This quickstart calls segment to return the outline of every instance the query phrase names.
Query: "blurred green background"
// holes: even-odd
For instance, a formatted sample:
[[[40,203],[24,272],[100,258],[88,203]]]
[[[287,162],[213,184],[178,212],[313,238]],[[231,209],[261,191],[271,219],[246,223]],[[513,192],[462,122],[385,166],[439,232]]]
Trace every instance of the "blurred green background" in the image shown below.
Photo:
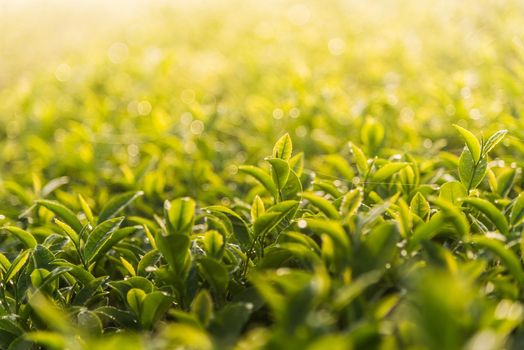
[[[524,167],[524,131],[521,115],[524,105],[524,1],[480,0],[276,1],[233,0],[229,1],[15,1],[0,0],[0,225],[27,222],[28,228],[37,220],[29,215],[35,200],[52,194],[52,198],[79,212],[78,193],[83,195],[96,213],[117,193],[144,190],[144,198],[133,205],[134,214],[152,222],[163,211],[163,201],[191,195],[201,208],[215,203],[246,212],[260,188],[237,168],[244,164],[267,166],[263,160],[281,135],[290,133],[294,153],[305,152],[305,177],[337,192],[358,186],[350,162],[350,142],[362,148],[368,160],[378,156],[380,165],[404,159],[417,168],[395,182],[376,182],[379,194],[365,202],[365,211],[399,191],[411,199],[416,185],[433,195],[441,185],[459,178],[456,169],[464,143],[452,126],[454,122],[487,137],[500,128],[510,132],[491,154],[489,186],[502,188],[485,196],[496,204],[506,206],[524,187],[519,168]],[[482,253],[457,251],[453,246],[428,243],[422,256],[394,255],[406,265],[392,270],[393,281],[386,280],[377,290],[388,297],[355,303],[355,314],[348,312],[341,321],[321,311],[304,324],[314,330],[291,338],[276,320],[275,341],[299,347],[296,338],[306,342],[323,332],[330,336],[320,340],[309,349],[321,349],[332,343],[346,346],[344,334],[328,333],[367,316],[371,321],[354,326],[354,344],[363,344],[378,334],[387,334],[382,349],[394,348],[393,339],[433,349],[478,348],[495,349],[514,331],[515,349],[522,338],[522,305],[518,303],[521,285],[511,284],[498,259],[483,259]],[[307,310],[298,296],[307,297],[311,286],[319,296],[318,304],[333,300],[316,285],[331,281],[321,270],[310,272],[277,270],[258,278],[263,287],[282,280],[282,310],[272,305],[275,315]],[[268,331],[262,327],[246,334],[238,348],[251,348]],[[407,301],[391,312],[405,291],[394,288],[407,284]],[[367,276],[358,289],[375,284],[378,277]],[[12,253],[19,249],[16,242],[3,246]],[[171,324],[174,336],[188,331]],[[487,270],[482,289],[476,280]],[[48,234],[37,222],[34,232]],[[356,292],[349,289],[348,306]],[[382,219],[386,207],[373,218]],[[520,236],[510,246],[520,247]],[[343,277],[348,286],[352,276]]]
[[[459,154],[463,145],[450,127],[453,122],[487,134],[502,127],[512,131],[504,143],[517,155],[524,150],[521,116],[524,69],[523,1],[514,1],[294,1],[148,1],[76,2],[57,1],[3,1],[0,6],[0,179],[32,184],[34,175],[48,178],[68,175],[72,182],[103,197],[105,188],[145,187],[134,180],[147,168],[157,171],[144,177],[146,191],[194,196],[209,203],[232,195],[236,188],[228,181],[236,176],[238,164],[258,162],[283,132],[290,132],[296,149],[305,152],[308,167],[314,167],[318,154],[348,153],[347,141],[366,144],[363,128],[383,128],[384,138],[370,154],[390,155],[399,150],[430,156],[444,150]]]

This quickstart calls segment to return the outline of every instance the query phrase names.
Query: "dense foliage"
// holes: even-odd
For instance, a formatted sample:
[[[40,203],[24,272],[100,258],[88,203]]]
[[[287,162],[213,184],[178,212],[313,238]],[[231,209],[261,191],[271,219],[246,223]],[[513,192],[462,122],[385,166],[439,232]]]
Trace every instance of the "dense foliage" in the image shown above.
[[[513,33],[522,21],[519,2],[482,1],[493,9],[487,14],[471,3],[442,5],[451,17],[470,19],[447,26],[449,17],[399,0],[404,17],[395,17],[385,1],[383,12],[370,5],[370,18],[348,21],[338,14],[350,10],[363,14],[359,5],[335,1],[332,8],[316,3],[282,5],[229,11],[227,6],[189,11],[165,9],[149,16],[155,20],[101,51],[57,65],[50,74],[40,67],[33,74],[0,87],[0,346],[4,349],[350,349],[518,349],[524,340],[524,239],[524,180],[521,173],[524,138],[521,126],[524,39]],[[425,23],[413,23],[410,10],[424,18]],[[387,36],[377,22],[393,27]],[[419,41],[409,24],[421,29]],[[468,58],[460,56],[455,46],[461,46]],[[439,36],[430,29],[442,26]]]

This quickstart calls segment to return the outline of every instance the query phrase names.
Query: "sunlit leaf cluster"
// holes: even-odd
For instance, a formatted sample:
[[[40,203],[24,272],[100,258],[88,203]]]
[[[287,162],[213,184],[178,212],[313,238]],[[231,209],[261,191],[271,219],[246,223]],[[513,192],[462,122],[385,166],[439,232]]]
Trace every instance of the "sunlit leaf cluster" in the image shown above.
[[[158,5],[119,35],[109,33],[83,55],[65,57],[57,66],[44,60],[30,69],[16,66],[16,51],[0,71],[0,349],[19,350],[42,349],[196,349],[299,349],[411,349],[520,349],[524,341],[524,202],[523,153],[524,38],[520,33],[524,9],[518,1],[443,1],[427,8],[414,1],[334,2],[328,6],[322,1],[240,2],[174,7]]]

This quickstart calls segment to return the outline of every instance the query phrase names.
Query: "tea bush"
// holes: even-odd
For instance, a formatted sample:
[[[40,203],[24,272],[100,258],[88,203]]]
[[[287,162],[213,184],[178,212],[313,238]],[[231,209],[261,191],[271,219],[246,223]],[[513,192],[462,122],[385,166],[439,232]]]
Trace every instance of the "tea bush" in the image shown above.
[[[337,14],[348,9],[367,14],[356,4],[335,1],[332,8],[314,2],[245,8],[238,4],[186,11],[165,8],[148,16],[155,24],[132,30],[127,43],[113,43],[107,52],[94,51],[49,72],[39,67],[23,80],[12,79],[0,91],[0,171],[0,348],[9,349],[389,349],[518,349],[524,340],[523,310],[524,204],[522,168],[524,141],[521,125],[522,38],[512,30],[521,24],[520,3],[488,1],[443,4],[444,11],[466,19],[447,28],[448,17],[410,2],[399,2],[400,16],[369,4],[372,19],[347,21]],[[410,24],[420,28],[427,55],[420,54]],[[456,44],[471,45],[463,47],[479,65],[457,54]],[[384,34],[379,19],[406,40]],[[448,43],[432,33],[432,26],[441,26]],[[426,23],[414,23],[410,11],[424,16]],[[471,43],[462,36],[465,29],[479,40]],[[480,5],[491,6],[492,12],[480,11]]]

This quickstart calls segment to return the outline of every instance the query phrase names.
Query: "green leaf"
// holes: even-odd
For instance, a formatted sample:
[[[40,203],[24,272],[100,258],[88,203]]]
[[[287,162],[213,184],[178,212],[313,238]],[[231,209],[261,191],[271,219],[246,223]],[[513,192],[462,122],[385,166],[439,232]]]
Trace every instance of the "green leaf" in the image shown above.
[[[28,249],[19,254],[10,266],[3,278],[4,284],[7,284],[24,266],[28,260],[31,253],[31,249]]]
[[[430,202],[439,207],[445,215],[448,222],[452,224],[458,234],[460,238],[468,237],[470,228],[469,223],[466,217],[462,211],[457,207],[453,205],[447,201],[439,199],[434,197],[430,197]]]
[[[278,158],[286,161],[290,159],[292,152],[292,142],[290,137],[288,133],[286,133],[277,141],[273,149],[273,153],[272,154],[274,158]]]
[[[335,220],[339,218],[339,214],[335,206],[328,200],[322,197],[316,195],[313,193],[306,192],[301,194],[302,197],[307,200],[315,207],[321,211],[327,218]]]
[[[198,261],[199,270],[205,280],[209,283],[211,287],[217,294],[221,295],[225,293],[229,282],[229,275],[227,270],[224,265],[223,265],[216,260],[206,257],[201,257]]]
[[[299,193],[302,192],[302,186],[301,182],[299,178],[294,171],[290,170],[289,175],[287,182],[281,190],[281,192],[282,200],[286,200],[297,199]]]
[[[196,205],[194,201],[188,197],[184,197],[173,200],[172,202],[166,201],[164,204],[164,209],[167,215],[166,216],[169,234],[183,234],[188,235],[192,232]]]
[[[94,217],[92,211],[87,202],[81,194],[78,194],[78,199],[80,203],[80,205],[86,217],[89,222],[90,223],[94,225],[95,221],[94,222]]]
[[[113,232],[103,243],[100,249],[92,256],[91,260],[96,261],[100,256],[100,255],[104,254],[125,238],[131,235],[142,228],[139,226],[132,226],[118,229]]]
[[[523,222],[524,218],[524,192],[521,192],[518,196],[514,201],[510,216],[510,221],[511,225],[515,226],[520,224]]]
[[[324,157],[324,161],[334,169],[344,178],[349,181],[351,181],[355,175],[353,169],[346,159],[346,158],[338,154],[331,154]]]
[[[294,217],[294,215],[296,212],[300,203],[299,201],[293,200],[287,200],[276,204],[267,209],[266,213],[273,212],[278,212],[282,215],[282,219],[286,218],[290,220]]]
[[[430,218],[430,220],[421,225],[418,226],[415,230],[409,241],[408,248],[413,250],[421,241],[429,240],[435,236],[441,231],[443,226],[445,223],[445,216],[443,212],[438,212]]]
[[[189,258],[189,249],[191,241],[190,237],[184,234],[174,234],[165,236],[158,232],[156,238],[158,248],[164,257],[171,269],[181,276],[185,274],[186,270],[186,262]]]
[[[252,312],[253,306],[251,303],[237,302],[232,302],[224,306],[215,316],[209,326],[209,332],[224,342],[233,343],[238,337],[249,320]],[[211,349],[211,347],[200,347],[203,349]]]
[[[458,204],[460,199],[468,196],[467,191],[463,184],[457,181],[453,181],[445,183],[441,186],[439,194],[439,198],[447,201],[455,205]]]
[[[16,335],[18,336],[23,334],[24,333],[24,329],[19,325],[17,323],[13,317],[9,315],[5,316],[1,316],[0,319],[0,330],[5,331],[11,334]]]
[[[359,147],[354,144],[351,144],[351,147],[352,151],[357,167],[358,170],[361,175],[363,175],[367,174],[368,170],[367,158],[364,153]]]
[[[29,300],[29,304],[34,312],[37,314],[40,319],[45,320],[47,327],[58,332],[67,334],[72,332],[73,329],[71,321],[68,317],[56,304],[52,299],[46,297],[41,293],[34,293]]]
[[[487,170],[487,160],[486,156],[482,157],[477,164],[472,157],[471,153],[468,149],[464,149],[460,157],[459,162],[459,176],[461,181],[465,187],[469,190],[475,189],[482,181],[486,174]]]
[[[125,298],[129,290],[133,288],[141,289],[146,293],[152,292],[155,288],[152,282],[146,278],[139,276],[135,276],[124,279],[116,281],[108,282],[108,285],[119,293],[121,297]]]
[[[132,312],[127,311],[123,310],[110,306],[102,306],[94,310],[97,314],[100,317],[104,320],[107,320],[115,323],[121,327],[128,328],[132,329],[137,327],[137,322]],[[130,336],[127,333],[126,336]]]
[[[55,178],[49,181],[42,189],[40,193],[42,197],[46,197],[56,190],[57,189],[62,186],[69,183],[69,179],[66,175],[61,177]]]
[[[518,172],[516,168],[506,168],[496,175],[498,176],[492,175],[495,179],[495,187],[494,191],[495,191],[502,197],[506,197],[511,191],[516,181]],[[489,170],[488,173],[489,175]]]
[[[275,158],[271,158],[266,160],[271,164],[272,169],[271,173],[273,182],[276,188],[279,195],[280,200],[282,196],[282,190],[287,182],[289,177],[290,172],[290,168],[288,163],[281,159]]]
[[[157,248],[155,239],[149,228],[146,224],[143,224],[142,226],[145,234],[147,238],[149,243],[153,249],[155,249]]]
[[[142,300],[141,306],[140,321],[141,326],[146,329],[150,329],[168,310],[172,303],[172,299],[170,296],[159,291],[155,291],[148,294]]]
[[[298,232],[286,231],[280,235],[278,240],[279,244],[288,243],[296,243],[306,247],[308,251],[314,251],[315,253],[319,253],[320,249],[317,243],[312,238],[308,236]]]
[[[245,220],[241,216],[225,206],[216,205],[203,208],[205,210],[211,213],[225,214],[224,220],[229,220],[232,226],[232,229],[234,236],[242,246],[246,247],[250,245],[251,241],[251,234],[249,230],[248,226]]]
[[[332,221],[317,219],[304,219],[307,225],[306,227],[319,235],[322,234],[326,234],[330,237],[345,250],[349,250],[350,246],[350,241],[344,230],[340,224],[336,221]]]
[[[56,332],[44,331],[32,331],[24,334],[24,339],[31,342],[31,347],[33,344],[37,344],[46,349],[55,349],[55,350],[67,348],[67,341],[66,337],[62,334]],[[9,348],[8,350],[17,350],[16,346],[14,349]]]
[[[36,240],[31,233],[28,232],[20,228],[13,226],[4,226],[3,228],[7,231],[15,236],[24,244],[26,248],[33,248],[37,245],[37,241]]]
[[[68,267],[71,269],[68,273],[75,277],[78,281],[84,285],[86,285],[92,282],[95,278],[91,273],[81,266],[75,265],[65,260],[61,259],[57,259],[51,264],[54,266],[59,266]]]
[[[203,239],[204,247],[208,255],[215,258],[220,258],[224,250],[225,246],[224,241],[224,237],[218,232],[214,230],[210,230],[205,233]]]
[[[509,234],[509,228],[508,223],[503,213],[502,213],[490,202],[484,199],[478,198],[464,198],[462,201],[465,203],[470,205],[478,210],[484,214],[499,230],[502,234],[507,235]]]
[[[481,145],[477,138],[469,131],[464,128],[463,128],[458,125],[454,124],[453,125],[461,135],[466,143],[467,147],[471,153],[474,163],[478,163],[481,157]]]
[[[160,260],[162,255],[160,251],[156,249],[153,249],[148,252],[143,256],[138,265],[137,269],[137,273],[142,276],[146,276],[150,273],[149,268],[151,268],[155,266]]]
[[[127,272],[128,273],[132,276],[136,276],[136,272],[135,269],[131,263],[123,257],[120,257],[120,260],[122,265]]]
[[[398,207],[398,211],[394,217],[399,224],[400,228],[400,233],[403,238],[407,238],[411,232],[413,225],[413,217],[411,213],[408,204],[403,200],[405,199],[400,198],[397,203]]]
[[[31,272],[30,276],[32,285],[36,288],[39,288],[42,284],[44,280],[50,273],[48,270],[44,269],[35,269]]]
[[[304,156],[303,152],[301,152],[290,158],[288,162],[292,171],[296,173],[297,176],[300,176],[302,174],[304,166]]]
[[[271,176],[261,169],[254,166],[246,165],[244,166],[239,166],[239,171],[247,174],[255,178],[258,182],[262,184],[267,191],[274,197],[277,195],[277,188],[272,180]]]
[[[253,226],[254,230],[255,236],[258,237],[273,229],[278,224],[278,220],[281,216],[281,212],[267,212],[262,215],[258,217]]]
[[[53,252],[44,246],[45,245],[37,244],[33,250],[32,261],[34,268],[43,268],[50,269],[52,268],[52,264],[55,260],[55,256]]]
[[[366,237],[363,243],[358,248],[355,253],[355,273],[360,274],[377,269],[384,269],[386,264],[393,259],[396,249],[396,245],[400,237],[398,228],[396,223],[389,222],[380,225],[374,228]]]
[[[37,200],[35,204],[42,206],[51,211],[60,218],[78,233],[82,232],[83,226],[79,220],[73,212],[69,209],[60,203],[55,201],[45,200]]]
[[[362,142],[369,148],[367,149],[374,154],[382,143],[384,138],[385,132],[383,125],[381,124],[373,118],[368,118],[364,124],[361,129],[361,136]]]
[[[135,199],[143,195],[142,190],[137,192],[128,192],[114,196],[104,207],[101,211],[98,218],[97,225],[109,219],[114,217],[126,207],[130,205]]]
[[[127,293],[126,299],[129,306],[134,312],[136,315],[140,315],[141,311],[142,303],[146,296],[146,292],[145,292],[141,289],[135,288],[131,288]]]
[[[54,221],[69,238],[77,245],[79,244],[80,240],[78,234],[67,224],[63,222],[56,218],[55,217]]]
[[[254,199],[253,203],[251,207],[251,217],[254,222],[260,215],[264,214],[265,210],[264,204],[263,202],[257,194]]]
[[[384,272],[375,270],[363,274],[359,276],[351,283],[341,287],[336,292],[333,303],[334,307],[338,310],[341,310],[346,307],[352,302],[368,288],[373,285],[380,281],[380,279]]]
[[[524,272],[522,268],[521,264],[518,258],[514,252],[510,249],[506,248],[502,243],[494,239],[489,238],[484,236],[475,236],[471,238],[470,242],[478,245],[488,249],[498,256],[502,261],[506,267],[516,280],[522,285],[524,282]]]
[[[342,195],[342,194],[334,183],[330,181],[320,180],[316,180],[312,182],[313,188],[312,190],[316,190],[324,192],[326,195],[328,194],[333,198],[337,199],[343,196]]]
[[[87,262],[92,262],[107,241],[108,241],[124,220],[124,217],[119,217],[117,218],[110,219],[103,222],[94,228],[87,239],[83,252],[85,258]]]
[[[71,305],[77,306],[88,305],[92,300],[98,296],[98,294],[102,288],[102,285],[106,283],[109,277],[105,276],[103,277],[99,277],[84,285],[84,287],[79,290],[73,300]]]
[[[508,132],[509,131],[504,129],[496,132],[487,139],[483,146],[482,155],[486,155],[505,137]]]
[[[36,269],[30,274],[30,278],[32,282],[34,277],[34,282],[39,285],[34,284],[36,288],[38,286],[39,290],[44,290],[51,294],[57,289],[58,285],[58,278],[66,273],[70,272],[73,269],[69,267],[55,267],[52,271],[48,272],[47,270],[43,269]],[[35,273],[35,275],[32,274]]]
[[[209,293],[206,289],[202,289],[196,296],[193,301],[191,307],[191,311],[199,321],[202,326],[206,327],[209,323],[213,315],[213,303],[211,297]]]
[[[193,318],[186,313],[178,312],[177,315],[185,314],[184,322],[171,322],[164,327],[162,334],[162,338],[166,340],[169,345],[168,348],[175,349],[211,350],[215,348],[210,336],[206,331],[201,329],[198,324],[190,324],[187,320]]]
[[[362,191],[359,189],[353,189],[345,194],[342,200],[340,208],[340,212],[341,216],[346,217],[346,218],[351,216],[357,211],[361,204],[363,199]]]
[[[417,192],[413,197],[410,203],[410,211],[414,214],[415,214],[422,219],[425,220],[429,214],[430,210],[430,206],[429,204],[423,195],[419,192]]]
[[[372,180],[376,182],[381,182],[385,180],[402,169],[406,167],[408,163],[399,162],[395,162],[393,163],[388,163],[383,166],[374,173],[372,177]]]
[[[77,325],[82,331],[87,333],[91,335],[101,335],[103,327],[102,323],[97,314],[89,310],[81,310],[77,316]]]
[[[8,270],[11,265],[10,261],[7,258],[4,254],[0,253],[0,270],[2,270],[4,272]]]

